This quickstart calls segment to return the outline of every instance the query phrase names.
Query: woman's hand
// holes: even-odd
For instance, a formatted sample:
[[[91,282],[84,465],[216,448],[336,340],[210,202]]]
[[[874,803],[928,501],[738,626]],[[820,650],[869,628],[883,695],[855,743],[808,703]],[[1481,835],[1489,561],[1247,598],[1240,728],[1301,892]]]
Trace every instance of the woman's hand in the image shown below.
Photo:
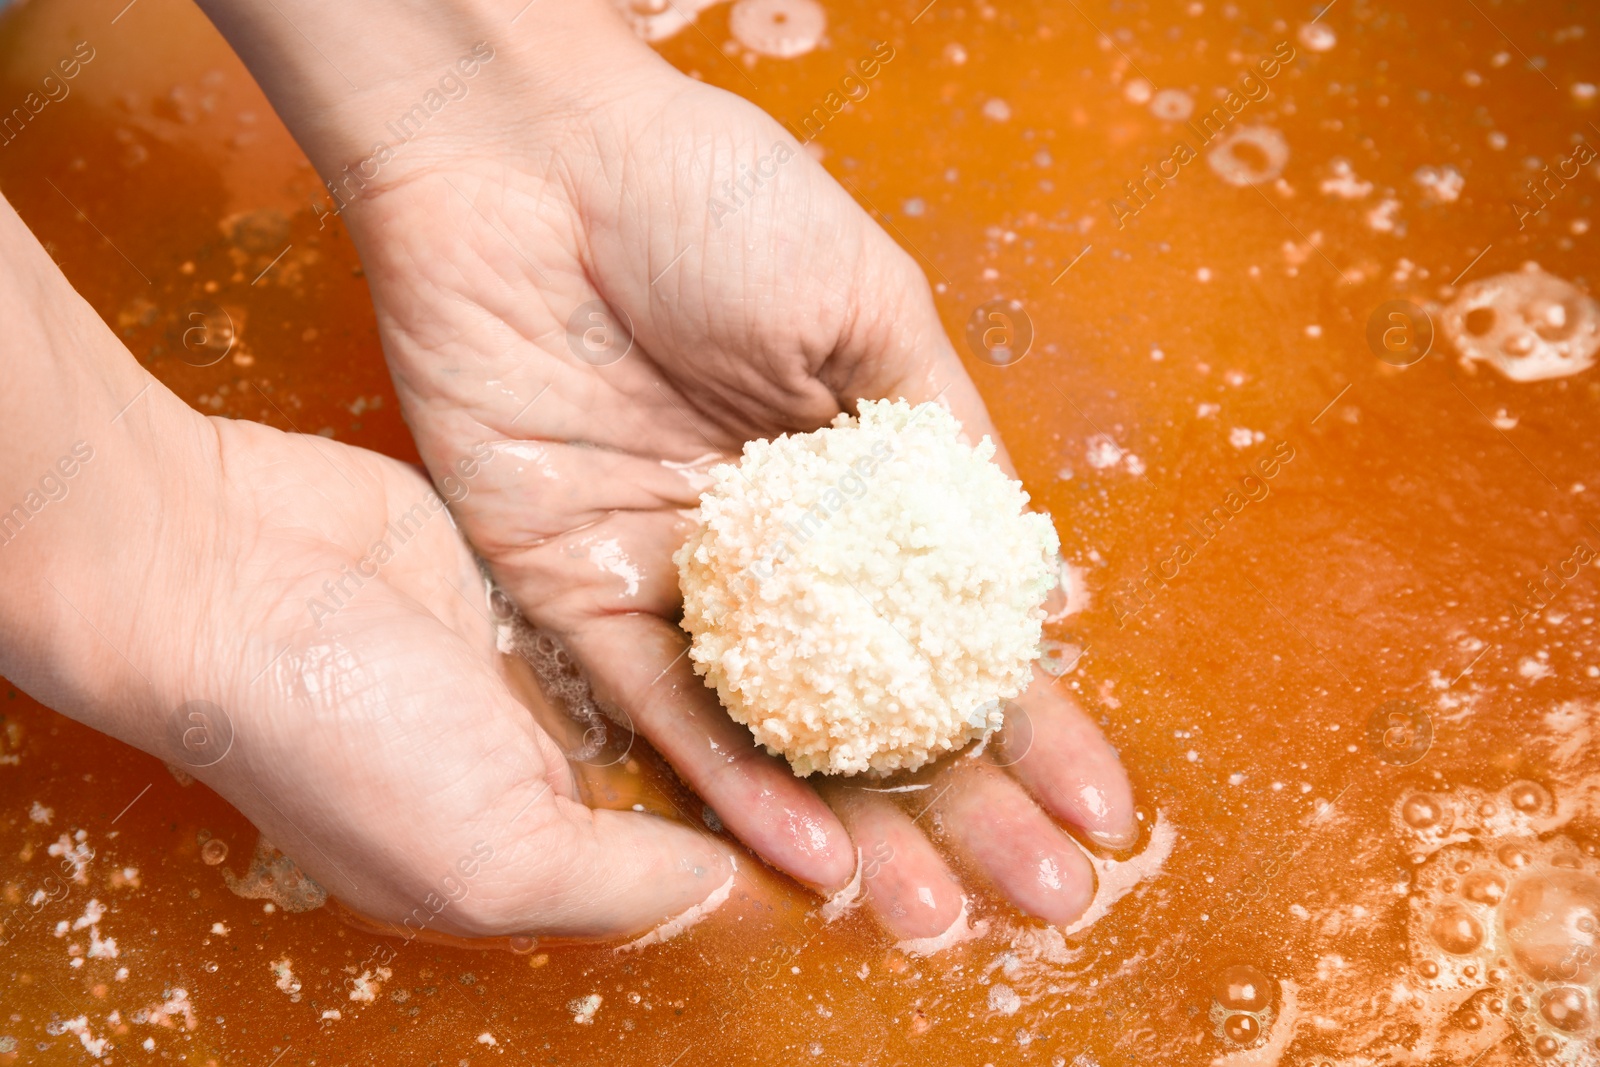
[[[470,541],[526,614],[573,649],[597,685],[745,842],[772,863],[825,893],[845,889],[860,870],[876,911],[901,938],[928,938],[950,928],[965,907],[960,885],[926,835],[937,826],[957,856],[1029,912],[1059,922],[1078,916],[1094,891],[1091,865],[1045,812],[1079,827],[1103,845],[1129,845],[1135,833],[1130,789],[1113,752],[1085,716],[1043,675],[1024,697],[1032,748],[1003,770],[988,756],[951,758],[897,794],[871,782],[830,782],[822,797],[756,748],[688,665],[672,551],[682,543],[709,464],[735,457],[746,439],[818,427],[862,396],[945,402],[975,438],[995,430],[943,332],[922,273],[788,133],[750,103],[682,76],[631,37],[607,4],[580,0],[559,10],[535,7],[510,26],[483,3],[430,9],[430,50],[391,18],[385,54],[405,56],[414,73],[353,94],[297,51],[294,39],[235,7],[214,11],[324,174],[333,177],[365,265],[401,402],[429,469],[441,480],[485,446],[495,458],[456,512]],[[376,152],[372,140],[438,70],[468,88],[404,143]],[[360,46],[326,30],[341,57]],[[468,79],[456,58],[483,54]]]
[[[0,499],[25,501],[42,469],[63,489],[0,544],[0,672],[41,701],[194,773],[224,796],[328,890],[365,915],[416,928],[467,935],[546,934],[597,936],[636,933],[689,910],[732,882],[733,858],[720,843],[664,818],[584,807],[562,752],[508,687],[479,570],[437,492],[416,469],[364,450],[242,422],[201,417],[148,376],[68,284],[10,209],[0,200],[0,314],[8,387],[0,401]],[[469,499],[500,457],[452,481],[450,496]]]

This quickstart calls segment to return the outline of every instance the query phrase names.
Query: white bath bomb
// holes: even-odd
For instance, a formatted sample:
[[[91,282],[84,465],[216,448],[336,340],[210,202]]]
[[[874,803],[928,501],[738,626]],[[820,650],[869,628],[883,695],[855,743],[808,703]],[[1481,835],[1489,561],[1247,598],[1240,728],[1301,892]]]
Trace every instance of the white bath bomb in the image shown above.
[[[961,442],[958,420],[936,404],[862,400],[859,419],[840,414],[829,428],[746,444],[741,462],[712,469],[713,487],[701,497],[698,527],[675,556],[685,603],[683,626],[692,636],[690,657],[734,719],[748,726],[757,741],[788,760],[797,775],[912,770],[1000,725],[1000,702],[1024,690],[1040,643],[1044,599],[1057,582],[1057,535],[1048,517],[1025,511],[1028,494],[993,462],[994,446],[986,436],[976,447]]]

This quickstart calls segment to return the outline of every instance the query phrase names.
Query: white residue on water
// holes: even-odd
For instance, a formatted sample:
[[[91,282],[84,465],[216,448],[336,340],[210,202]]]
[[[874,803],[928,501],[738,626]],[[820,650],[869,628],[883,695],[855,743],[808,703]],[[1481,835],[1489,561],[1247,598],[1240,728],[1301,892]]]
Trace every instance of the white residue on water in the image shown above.
[[[1085,929],[1108,913],[1113,906],[1141,883],[1154,878],[1160,873],[1171,854],[1176,842],[1176,831],[1172,824],[1157,811],[1146,846],[1137,854],[1125,860],[1105,859],[1091,855],[1086,856],[1095,869],[1097,877],[1095,896],[1082,916],[1063,931],[1069,936]]]

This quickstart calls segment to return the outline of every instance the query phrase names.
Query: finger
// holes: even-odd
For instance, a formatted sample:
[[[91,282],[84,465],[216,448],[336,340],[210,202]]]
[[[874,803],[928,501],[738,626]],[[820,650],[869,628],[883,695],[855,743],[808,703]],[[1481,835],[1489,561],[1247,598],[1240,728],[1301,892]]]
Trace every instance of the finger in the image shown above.
[[[933,806],[959,855],[984,875],[1000,893],[1021,910],[1052,923],[1065,924],[1079,917],[1092,901],[1095,884],[1093,869],[1082,850],[1004,773],[982,761],[960,760],[933,779],[940,792]]]
[[[597,523],[615,512],[633,513],[661,509],[693,508],[711,480],[707,471],[714,461],[688,465],[598,448],[535,440],[495,440],[479,446],[456,463],[460,477],[451,482],[441,479],[441,486],[456,515],[474,531],[474,543],[486,553],[512,551],[543,542],[566,531]]]
[[[1104,848],[1121,849],[1134,845],[1138,836],[1132,788],[1114,749],[1072,697],[1036,666],[1032,685],[1014,701],[1005,726],[994,749],[995,762],[1003,764],[1050,814],[1083,830],[1090,839]]]
[[[795,777],[787,766],[757,748],[748,730],[728,717],[715,695],[692,670],[687,654],[687,638],[673,625],[654,615],[603,615],[562,636],[588,670],[597,696],[624,709],[637,729],[744,843],[776,867],[828,894],[848,885],[855,870],[855,853],[845,829],[815,791]]]
[[[549,792],[510,823],[510,844],[496,851],[478,899],[457,921],[471,934],[535,933],[544,936],[588,938],[639,934],[666,926],[665,934],[684,928],[716,909],[732,888],[737,863],[732,853],[708,836],[679,823],[647,814],[592,809]]]
[[[884,795],[863,787],[832,781],[819,784],[818,790],[842,819],[860,855],[860,895],[882,926],[899,941],[936,938],[950,929],[962,918],[965,899],[958,879],[935,850],[915,821]]]
[[[564,532],[537,544],[485,553],[493,560],[496,577],[541,626],[565,633],[597,615],[624,612],[646,612],[661,616],[676,615],[681,605],[678,571],[671,561],[672,552],[687,539],[693,523],[677,509],[641,512],[617,512],[592,525]]]

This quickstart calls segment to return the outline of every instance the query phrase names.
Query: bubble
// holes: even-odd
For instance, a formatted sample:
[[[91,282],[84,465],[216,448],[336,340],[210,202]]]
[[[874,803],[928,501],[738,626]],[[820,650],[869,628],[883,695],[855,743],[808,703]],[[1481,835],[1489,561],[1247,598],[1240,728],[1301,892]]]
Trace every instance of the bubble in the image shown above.
[[[1194,107],[1193,98],[1185,91],[1168,88],[1155,93],[1149,104],[1150,113],[1159,119],[1170,122],[1182,122],[1192,114]]]
[[[1245,1044],[1253,1042],[1261,1035],[1261,1025],[1258,1019],[1252,1015],[1244,1014],[1235,1014],[1227,1017],[1223,1025],[1224,1031],[1228,1038],[1238,1043]]]
[[[1480,871],[1469,875],[1463,881],[1461,887],[1461,895],[1467,899],[1476,903],[1492,905],[1498,904],[1504,897],[1507,889],[1507,880],[1503,875],[1493,871]]]
[[[537,949],[539,943],[536,937],[522,935],[509,937],[508,943],[511,950],[518,954],[528,954]]]
[[[1516,882],[1507,895],[1501,910],[1504,929],[1513,959],[1526,975],[1540,981],[1591,981],[1600,971],[1600,962],[1597,958],[1597,924],[1600,920],[1600,879],[1584,873],[1554,870],[1528,874]]]
[[[1440,909],[1429,926],[1429,934],[1439,947],[1454,955],[1466,955],[1477,949],[1483,942],[1484,933],[1481,923],[1460,904],[1450,903]]]
[[[1538,1037],[1534,1042],[1534,1051],[1542,1057],[1554,1057],[1560,1049],[1560,1043],[1554,1038],[1547,1034]]]
[[[1277,178],[1288,161],[1289,153],[1287,142],[1279,131],[1264,125],[1246,125],[1235,128],[1216,141],[1206,157],[1213,171],[1226,182],[1241,187],[1257,184]]]
[[[1213,987],[1215,999],[1224,1009],[1241,1012],[1259,1012],[1268,1008],[1273,996],[1273,983],[1271,978],[1259,968],[1246,964],[1229,966],[1219,974]]]
[[[204,843],[201,848],[201,858],[206,865],[215,866],[225,861],[229,851],[227,843],[217,838],[212,838]]]
[[[1540,999],[1540,1013],[1551,1025],[1565,1032],[1578,1032],[1589,1028],[1592,1018],[1587,990],[1573,986],[1561,986],[1546,991]]]
[[[777,58],[794,58],[814,51],[826,30],[826,15],[822,6],[814,0],[738,0],[730,10],[729,29],[739,43],[761,55]]]
[[[603,300],[592,300],[579,305],[570,315],[567,324],[567,340],[569,351],[581,361],[591,366],[600,367],[616,363],[627,355],[635,342],[631,321],[625,313],[615,312]]]
[[[1431,980],[1437,978],[1440,973],[1440,969],[1437,963],[1431,960],[1425,960],[1418,966],[1418,972],[1423,978]]]
[[[1476,360],[1489,362],[1509,380],[1525,382],[1568,376],[1587,370],[1593,363],[1595,351],[1600,347],[1600,304],[1564,279],[1550,275],[1530,261],[1519,271],[1499,274],[1468,285],[1441,313],[1441,327],[1467,365]]]
[[[1433,322],[1426,310],[1410,301],[1397,299],[1384,302],[1376,307],[1368,317],[1365,334],[1366,344],[1373,355],[1391,366],[1407,367],[1424,358],[1432,348],[1435,334]]]
[[[1406,799],[1402,806],[1402,817],[1408,825],[1418,829],[1427,829],[1438,824],[1443,815],[1443,806],[1433,797],[1426,794],[1416,794]]]
[[[1031,319],[1019,301],[997,298],[975,308],[968,320],[965,333],[968,347],[977,358],[993,366],[1002,367],[1009,366],[1021,360],[1029,352],[1034,334]]]
[[[1553,806],[1553,797],[1542,785],[1531,781],[1517,781],[1507,788],[1508,798],[1514,809],[1525,814],[1537,814],[1550,810]]]
[[[1501,863],[1512,869],[1520,869],[1528,865],[1531,858],[1525,849],[1516,845],[1504,845],[1497,852],[1497,856]]]

